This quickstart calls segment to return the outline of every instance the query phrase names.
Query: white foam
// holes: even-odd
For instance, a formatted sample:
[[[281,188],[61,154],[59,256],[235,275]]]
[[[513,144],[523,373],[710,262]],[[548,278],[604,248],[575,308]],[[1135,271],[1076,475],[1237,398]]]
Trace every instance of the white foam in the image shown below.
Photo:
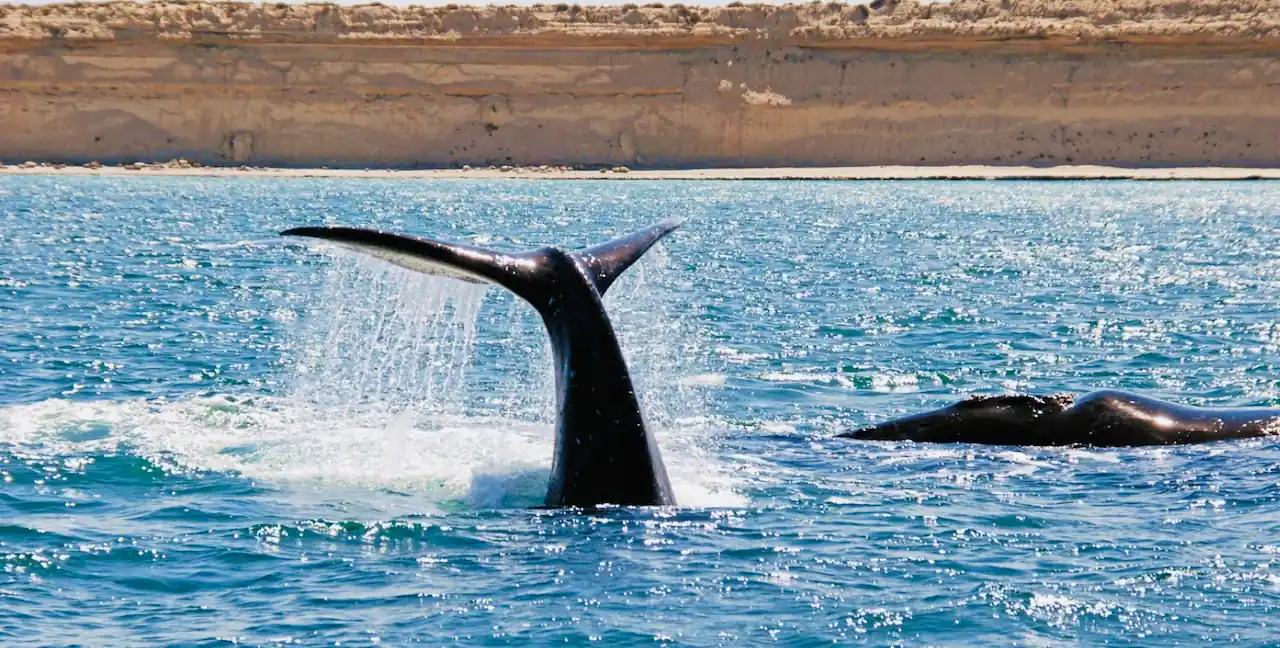
[[[451,501],[481,508],[539,504],[546,490],[552,451],[553,380],[542,326],[530,321],[532,311],[512,299],[489,312],[485,340],[478,339],[478,320],[487,294],[484,286],[413,274],[381,264],[343,258],[331,265],[303,317],[281,319],[292,331],[287,350],[285,395],[227,394],[174,400],[86,401],[53,400],[0,408],[0,442],[22,447],[23,451],[55,456],[126,450],[175,469],[227,472],[284,486],[329,487],[387,489],[421,497],[424,503]],[[711,452],[718,426],[701,413],[705,381],[682,382],[676,377],[696,373],[681,365],[689,339],[659,302],[647,301],[643,271],[613,288],[627,303],[611,310],[620,313],[619,334],[680,505],[698,507],[746,505],[738,475]],[[478,344],[505,372],[485,371],[482,388],[470,383]]]
[[[802,372],[767,372],[760,375],[761,380],[789,383],[818,383],[837,382],[848,387],[853,383],[839,373]]]
[[[726,375],[721,373],[704,373],[680,378],[678,384],[685,386],[693,386],[716,387],[724,386],[726,379]]]
[[[872,391],[884,393],[909,393],[919,391],[919,378],[913,374],[897,374],[875,373],[872,377]]]
[[[763,380],[784,383],[805,383],[825,385],[833,384],[844,388],[857,389],[857,384],[851,375],[841,372],[774,371],[762,373],[759,377]],[[920,378],[914,374],[893,374],[876,372],[870,375],[870,390],[879,393],[913,393],[920,391]]]
[[[286,399],[214,396],[172,402],[143,400],[78,402],[59,399],[0,408],[0,441],[39,455],[62,456],[127,451],[174,470],[228,472],[279,486],[352,487],[409,492],[431,502],[460,501],[477,508],[538,504],[547,489],[553,433],[549,425],[497,418],[427,417],[412,423],[374,411],[350,413],[346,418],[328,418]],[[686,435],[657,432],[679,504],[694,507],[743,506],[748,501],[736,491],[741,485]]]

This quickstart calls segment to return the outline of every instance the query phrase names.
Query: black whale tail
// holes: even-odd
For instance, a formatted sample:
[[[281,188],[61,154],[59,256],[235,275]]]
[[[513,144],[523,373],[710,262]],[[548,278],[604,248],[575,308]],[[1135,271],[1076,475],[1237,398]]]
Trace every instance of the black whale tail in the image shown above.
[[[557,275],[571,268],[555,261],[567,259],[589,280],[599,296],[603,296],[618,277],[663,237],[680,226],[681,219],[671,218],[630,234],[605,243],[568,253],[552,248],[544,248],[522,253],[505,253],[476,246],[409,237],[375,230],[341,227],[299,227],[280,232],[286,236],[298,236],[326,240],[340,247],[364,253],[401,267],[427,274],[451,277],[475,283],[487,282],[501,286],[527,301],[546,317],[545,310],[553,306],[557,283],[564,278]]]
[[[601,298],[617,278],[657,242],[680,225],[679,219],[670,219],[609,242],[571,252],[549,247],[522,253],[505,253],[474,246],[407,237],[378,231],[337,227],[306,227],[287,230],[281,234],[315,238],[370,255],[414,271],[500,285],[534,306],[542,317],[551,341],[557,386],[557,431],[551,478],[546,503],[551,506],[640,505],[674,505],[672,489],[654,439],[648,434],[627,367]]]

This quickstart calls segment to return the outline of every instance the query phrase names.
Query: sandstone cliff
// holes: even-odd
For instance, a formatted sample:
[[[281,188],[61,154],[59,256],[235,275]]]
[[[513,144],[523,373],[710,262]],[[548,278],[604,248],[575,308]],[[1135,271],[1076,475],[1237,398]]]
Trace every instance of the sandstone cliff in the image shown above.
[[[212,163],[405,167],[540,163],[621,164],[656,167],[938,164],[1280,165],[1280,1],[1264,0],[959,0],[944,6],[878,0],[869,5],[823,4],[705,8],[670,6],[403,7],[175,2],[0,6],[0,160],[114,161],[186,158]]]

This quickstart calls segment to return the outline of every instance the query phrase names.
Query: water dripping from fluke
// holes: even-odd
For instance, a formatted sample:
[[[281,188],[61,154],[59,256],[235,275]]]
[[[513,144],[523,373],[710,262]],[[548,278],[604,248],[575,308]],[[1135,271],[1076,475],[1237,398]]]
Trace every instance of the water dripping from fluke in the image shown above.
[[[411,272],[365,256],[335,251],[312,298],[310,311],[294,324],[287,367],[287,401],[293,414],[295,460],[311,466],[309,473],[324,481],[407,487],[426,497],[481,508],[537,505],[550,476],[555,398],[550,350],[543,324],[536,311],[506,291],[489,291],[485,285]],[[660,290],[651,290],[652,277],[669,264],[660,253],[654,260],[627,273],[609,302],[651,426],[656,423],[672,480],[686,506],[738,505],[744,501],[704,448],[711,424],[689,426],[690,419],[710,423],[699,412],[703,396],[677,380],[690,337],[671,315]]]

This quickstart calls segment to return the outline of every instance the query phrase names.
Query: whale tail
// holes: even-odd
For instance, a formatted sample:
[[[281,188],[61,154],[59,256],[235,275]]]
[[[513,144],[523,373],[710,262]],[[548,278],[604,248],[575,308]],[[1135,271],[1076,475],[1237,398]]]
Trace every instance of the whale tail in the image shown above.
[[[299,227],[280,232],[286,236],[299,236],[324,240],[341,247],[366,254],[404,268],[427,274],[450,277],[474,283],[492,283],[507,289],[543,312],[555,292],[553,284],[562,278],[558,274],[570,269],[557,261],[567,257],[590,281],[599,296],[603,296],[616,279],[656,243],[681,225],[681,219],[672,218],[605,243],[566,253],[554,248],[544,248],[522,253],[506,253],[475,246],[411,237],[369,229],[341,227]]]
[[[570,252],[548,247],[522,253],[506,253],[469,245],[447,243],[363,229],[335,227],[306,227],[287,230],[281,234],[315,238],[370,255],[411,270],[501,286],[534,306],[542,317],[551,341],[557,386],[557,434],[547,504],[552,506],[639,505],[674,505],[672,490],[654,438],[648,434],[626,363],[601,299],[618,277],[658,241],[680,225],[680,220],[670,219],[609,242]]]

